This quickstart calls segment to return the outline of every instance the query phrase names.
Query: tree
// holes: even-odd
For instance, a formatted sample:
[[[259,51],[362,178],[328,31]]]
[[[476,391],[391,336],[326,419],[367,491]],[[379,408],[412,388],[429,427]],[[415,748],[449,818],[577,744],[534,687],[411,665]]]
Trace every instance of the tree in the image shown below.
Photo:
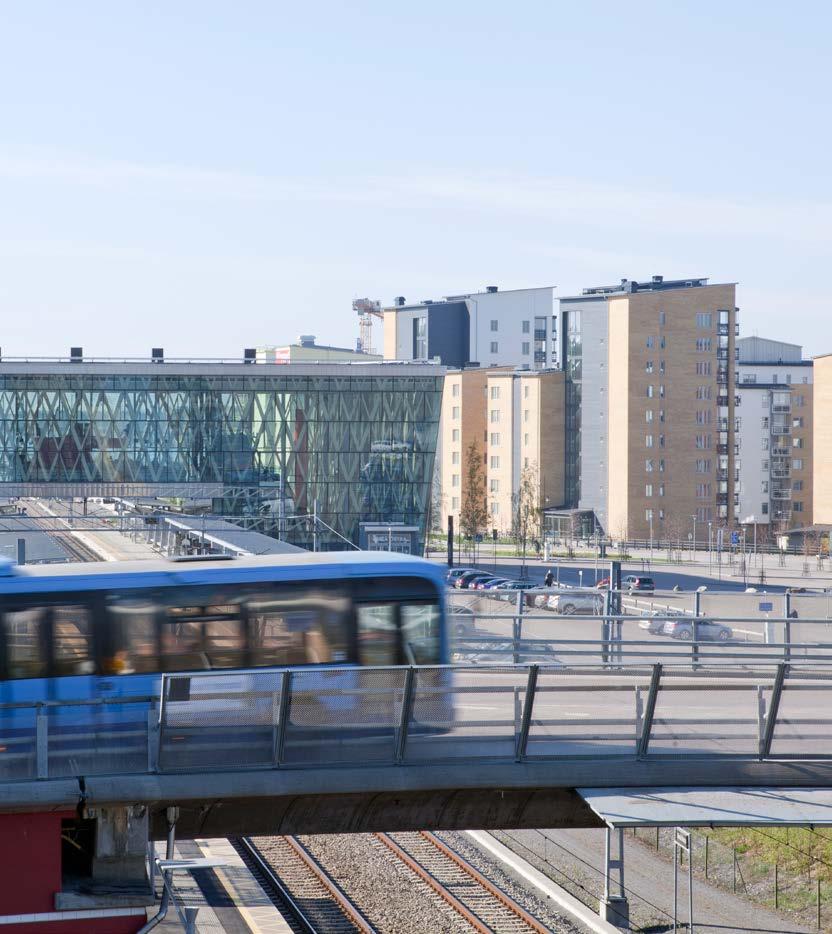
[[[462,507],[460,511],[460,530],[463,535],[472,539],[478,534],[483,532],[487,523],[486,488],[485,466],[478,442],[474,439],[466,450],[464,464],[464,476],[465,484],[462,497]]]
[[[522,568],[521,577],[525,576],[526,555],[528,542],[531,538],[539,535],[540,520],[538,471],[536,465],[529,464],[523,468],[517,490],[513,497],[513,514],[514,536],[517,543],[522,549]]]

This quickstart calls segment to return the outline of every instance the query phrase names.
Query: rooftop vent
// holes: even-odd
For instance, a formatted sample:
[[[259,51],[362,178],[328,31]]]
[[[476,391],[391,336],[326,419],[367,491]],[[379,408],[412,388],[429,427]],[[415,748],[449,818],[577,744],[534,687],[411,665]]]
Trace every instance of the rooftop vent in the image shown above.
[[[244,363],[249,364],[253,364],[256,360],[256,348],[244,348]]]
[[[82,362],[83,358],[83,347],[70,347],[70,358],[71,362]]]
[[[652,282],[654,285],[658,285],[662,284],[663,280],[663,276],[661,275],[654,275],[652,278]]]
[[[405,296],[397,296],[394,300],[394,305],[401,307],[405,305],[406,301]]]
[[[151,349],[151,355],[152,361],[156,363],[160,363],[164,362],[164,349],[156,347]]]
[[[486,292],[489,293],[494,293],[498,292],[498,286],[494,285],[488,285],[490,286],[486,286]]]
[[[421,300],[420,304],[427,305],[431,304],[435,301],[432,299],[424,299],[422,300]]]
[[[315,347],[315,335],[300,335],[298,339],[301,347]]]

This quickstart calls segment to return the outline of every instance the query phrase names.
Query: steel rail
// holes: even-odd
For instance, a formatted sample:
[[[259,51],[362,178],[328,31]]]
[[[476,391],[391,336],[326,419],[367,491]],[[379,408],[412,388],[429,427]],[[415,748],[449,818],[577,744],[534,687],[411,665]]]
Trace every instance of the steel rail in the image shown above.
[[[378,932],[357,908],[301,842],[293,836],[281,837],[307,869],[326,890],[345,918],[363,934],[378,934]],[[257,868],[285,901],[291,912],[307,934],[324,934],[321,928],[315,926],[271,866],[268,861],[248,838],[237,838],[237,841],[255,864]]]
[[[414,873],[421,879],[480,934],[493,934],[493,928],[473,912],[427,869],[386,833],[376,833],[374,836]],[[421,831],[420,836],[435,847],[441,854],[469,876],[472,880],[537,934],[550,934],[550,930],[538,921],[501,889],[489,880],[480,872],[430,832]]]

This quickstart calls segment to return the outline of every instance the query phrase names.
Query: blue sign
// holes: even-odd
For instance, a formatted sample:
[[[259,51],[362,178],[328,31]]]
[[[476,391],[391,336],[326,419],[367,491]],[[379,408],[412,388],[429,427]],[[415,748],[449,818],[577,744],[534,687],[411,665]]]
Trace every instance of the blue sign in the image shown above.
[[[739,544],[740,540],[740,533],[737,531],[731,531],[731,545],[735,545]]]
[[[772,612],[774,607],[773,602],[766,602],[764,601],[759,603],[759,610],[762,612]]]

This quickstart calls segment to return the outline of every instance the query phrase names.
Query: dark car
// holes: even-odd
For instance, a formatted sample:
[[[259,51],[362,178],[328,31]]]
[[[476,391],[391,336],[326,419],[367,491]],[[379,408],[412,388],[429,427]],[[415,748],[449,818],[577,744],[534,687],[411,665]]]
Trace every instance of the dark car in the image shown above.
[[[476,569],[461,567],[456,567],[449,570],[446,575],[446,580],[449,586],[454,586],[456,580],[461,576],[467,573],[474,573]]]
[[[622,582],[622,588],[630,592],[645,592],[652,593],[655,589],[654,581],[651,577],[640,575],[627,575]]]
[[[469,571],[457,577],[454,585],[456,589],[473,589],[473,586],[482,579],[494,577],[491,574],[480,571]]]
[[[470,589],[483,590],[488,588],[493,583],[500,579],[495,576],[490,574],[475,581],[470,587]]]
[[[732,639],[733,635],[731,628],[723,624],[707,618],[696,619],[697,629],[697,641],[715,641],[725,643]],[[692,641],[694,634],[694,620],[687,618],[683,619],[666,620],[661,633],[683,641]]]

